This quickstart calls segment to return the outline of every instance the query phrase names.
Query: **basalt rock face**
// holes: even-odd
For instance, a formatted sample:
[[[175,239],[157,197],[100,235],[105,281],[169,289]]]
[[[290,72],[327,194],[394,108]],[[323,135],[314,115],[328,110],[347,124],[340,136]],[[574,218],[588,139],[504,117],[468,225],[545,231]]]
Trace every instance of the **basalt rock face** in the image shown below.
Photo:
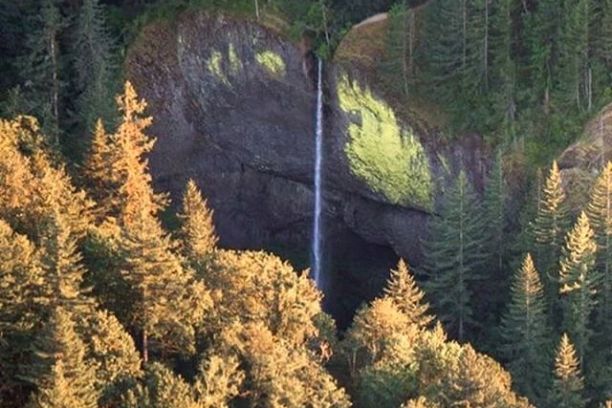
[[[178,203],[187,180],[192,177],[203,191],[215,213],[215,223],[223,246],[237,248],[274,248],[280,245],[288,251],[307,253],[310,241],[313,202],[314,132],[315,99],[313,57],[305,45],[292,43],[271,29],[248,21],[202,13],[186,13],[171,22],[154,23],[146,28],[130,50],[126,64],[127,76],[148,103],[148,111],[155,119],[150,131],[158,139],[149,161],[156,187],[171,193],[174,203]],[[329,263],[341,272],[329,286],[343,286],[354,303],[374,295],[386,279],[386,271],[398,255],[418,264],[421,254],[419,240],[432,207],[381,184],[385,171],[394,171],[396,162],[406,157],[426,173],[424,180],[432,186],[460,162],[466,163],[474,180],[480,185],[485,153],[477,137],[463,139],[462,145],[441,145],[434,130],[404,123],[377,97],[375,84],[368,84],[367,76],[327,64],[325,68],[326,87],[324,156],[325,240]],[[410,128],[411,143],[404,156],[383,157],[378,170],[368,173],[369,157],[361,161],[362,148],[356,145],[351,158],[347,154],[347,145],[354,137],[380,131],[397,138],[400,133],[386,124],[389,117],[400,128]],[[434,201],[442,189],[432,188],[424,193],[420,183],[413,191]],[[398,185],[411,187],[411,178],[400,175]],[[352,90],[350,103],[340,87]]]

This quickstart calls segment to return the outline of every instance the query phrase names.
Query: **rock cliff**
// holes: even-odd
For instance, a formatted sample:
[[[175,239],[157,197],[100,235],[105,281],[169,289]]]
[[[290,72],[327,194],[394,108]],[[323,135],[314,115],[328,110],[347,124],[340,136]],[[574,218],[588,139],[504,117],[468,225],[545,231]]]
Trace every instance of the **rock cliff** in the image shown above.
[[[193,178],[209,199],[222,245],[237,248],[273,248],[307,257],[312,222],[313,190],[315,95],[314,84],[314,58],[305,43],[293,43],[272,29],[250,21],[203,13],[185,13],[172,22],[157,22],[146,27],[130,50],[126,64],[127,76],[149,104],[149,112],[155,119],[150,132],[158,139],[150,160],[156,187],[170,192],[176,204],[188,178]],[[444,189],[436,187],[447,172],[455,172],[459,162],[465,163],[473,180],[480,185],[487,154],[476,136],[462,138],[460,143],[442,143],[439,131],[408,115],[402,115],[380,96],[375,82],[359,64],[352,65],[327,63],[325,67],[324,206],[327,262],[336,272],[329,285],[353,292],[347,294],[348,308],[376,293],[386,279],[386,270],[400,255],[416,265],[420,258],[420,240],[436,197]]]

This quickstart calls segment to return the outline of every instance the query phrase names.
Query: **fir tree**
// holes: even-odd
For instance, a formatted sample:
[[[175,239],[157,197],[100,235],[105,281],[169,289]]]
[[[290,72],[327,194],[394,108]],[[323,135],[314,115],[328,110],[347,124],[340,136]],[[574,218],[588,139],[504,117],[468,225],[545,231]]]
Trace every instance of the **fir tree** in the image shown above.
[[[562,32],[559,43],[559,74],[558,99],[565,106],[574,105],[577,109],[587,111],[591,110],[593,103],[593,70],[592,51],[592,27],[594,8],[593,0],[578,0],[573,2],[566,2]]]
[[[79,10],[76,20],[76,26],[71,43],[72,47],[72,58],[76,76],[76,83],[79,94],[77,101],[77,115],[86,133],[92,131],[96,120],[101,117],[108,124],[114,124],[114,109],[112,96],[114,92],[113,76],[114,66],[112,53],[114,46],[105,26],[105,13],[103,7],[98,0],[84,0]]]
[[[430,221],[429,238],[424,243],[425,260],[423,269],[429,280],[424,288],[435,304],[438,317],[449,326],[460,339],[464,339],[470,326],[477,325],[472,313],[474,304],[472,284],[481,279],[478,269],[483,263],[483,241],[480,205],[464,171],[461,171],[440,209],[440,217],[435,217]]]
[[[397,308],[408,317],[410,322],[420,328],[425,328],[429,326],[434,319],[429,313],[429,305],[424,300],[424,294],[417,285],[405,261],[400,259],[396,269],[391,271],[390,278],[384,291],[386,298],[391,299]]]
[[[388,31],[386,35],[386,44],[385,57],[382,64],[382,69],[388,82],[393,87],[401,83],[401,90],[404,97],[408,97],[410,89],[414,81],[415,69],[416,29],[416,24],[414,12],[409,8],[405,0],[395,5],[394,5],[389,13],[389,22]]]
[[[230,401],[239,395],[241,386],[244,380],[244,374],[240,367],[239,361],[233,356],[225,358],[214,355],[201,363],[199,373],[195,380],[194,389],[198,408],[228,408]]]
[[[218,239],[215,232],[213,221],[213,213],[208,207],[206,200],[203,199],[200,191],[193,180],[189,180],[186,190],[183,196],[183,202],[182,213],[179,215],[182,220],[181,234],[184,252],[186,256],[196,264],[206,259],[215,249]]]
[[[26,92],[29,111],[40,118],[47,136],[53,145],[58,142],[60,115],[61,91],[62,86],[61,71],[61,59],[59,37],[66,24],[60,11],[58,0],[42,0],[38,11],[32,21],[34,27],[26,42],[26,56],[22,62],[23,68],[24,88]]]
[[[32,363],[25,367],[23,377],[38,386],[38,393],[34,395],[32,403],[34,407],[62,407],[67,406],[79,408],[93,408],[97,407],[98,394],[94,388],[95,380],[95,366],[86,359],[86,347],[75,331],[75,324],[71,314],[62,308],[58,307],[53,310],[52,315],[33,345],[34,355]],[[70,405],[56,405],[64,402],[70,402]]]
[[[132,304],[131,319],[141,332],[143,363],[148,363],[148,336],[153,336],[167,348],[193,352],[194,326],[202,320],[204,313],[211,305],[211,299],[203,283],[196,280],[192,270],[184,267],[182,258],[176,254],[176,244],[164,230],[156,216],[164,203],[164,197],[153,192],[151,177],[148,171],[148,161],[142,156],[152,148],[154,141],[147,137],[143,130],[151,123],[151,118],[142,116],[146,103],[139,100],[131,84],[127,81],[124,94],[117,99],[123,119],[113,137],[115,145],[113,166],[119,186],[119,197],[115,204],[119,211],[120,224],[122,228],[121,247],[125,255],[125,266],[122,271],[123,277],[137,297]]]
[[[522,267],[515,275],[511,289],[511,298],[507,311],[502,319],[501,333],[503,340],[503,352],[518,389],[533,401],[541,401],[547,386],[549,341],[550,332],[547,321],[543,287],[530,254],[525,257]]]
[[[113,162],[113,156],[114,150],[110,145],[110,137],[106,132],[102,120],[98,119],[96,123],[90,148],[85,163],[84,168],[88,186],[92,197],[94,198],[97,204],[96,212],[98,213],[99,218],[112,214],[113,209],[112,205],[115,198],[117,186],[113,182],[111,170]]]
[[[579,217],[574,227],[568,234],[563,252],[563,257],[560,264],[560,292],[566,296],[565,303],[564,326],[575,340],[581,363],[585,356],[591,334],[590,323],[590,318],[595,306],[595,295],[598,284],[597,274],[594,268],[597,246],[594,239],[594,234],[587,215],[583,212]]]
[[[566,196],[562,186],[560,172],[556,161],[554,161],[540,195],[537,214],[533,226],[537,252],[539,259],[535,259],[539,270],[548,278],[544,281],[548,305],[554,310],[558,298],[559,288],[559,279],[557,269],[557,263],[561,253],[564,237],[569,226],[569,212],[566,201]]]
[[[63,307],[73,312],[83,312],[88,311],[93,302],[86,295],[90,288],[82,288],[84,269],[81,263],[82,258],[77,248],[77,241],[65,219],[62,215],[57,212],[49,218],[43,234],[42,245],[44,249],[43,266],[45,277],[47,299],[50,305]]]
[[[574,347],[570,341],[567,334],[563,334],[555,359],[553,386],[549,395],[549,402],[550,406],[562,408],[577,408],[584,407],[586,403],[582,396],[584,386],[581,371]]]
[[[612,330],[612,162],[608,162],[597,179],[592,189],[590,200],[586,209],[586,213],[592,226],[597,247],[596,267],[602,276],[602,280],[601,289],[598,294],[598,311],[599,323],[610,330]]]

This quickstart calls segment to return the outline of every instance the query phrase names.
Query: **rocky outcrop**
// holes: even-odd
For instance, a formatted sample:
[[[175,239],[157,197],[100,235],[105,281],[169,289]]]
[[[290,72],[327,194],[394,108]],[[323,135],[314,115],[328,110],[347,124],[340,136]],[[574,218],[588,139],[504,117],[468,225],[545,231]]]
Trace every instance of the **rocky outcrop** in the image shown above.
[[[310,239],[313,201],[314,131],[315,97],[314,88],[313,57],[303,45],[292,43],[271,29],[252,22],[202,13],[185,13],[172,22],[159,22],[146,27],[130,50],[126,64],[127,75],[149,104],[149,112],[155,119],[150,132],[157,137],[157,144],[149,160],[157,188],[169,192],[177,203],[187,180],[192,177],[202,189],[215,212],[215,221],[222,245],[237,248],[291,247],[298,252],[307,253]],[[381,98],[371,80],[357,68],[351,71],[329,64],[326,68],[326,89],[324,157],[325,219],[327,251],[336,270],[345,270],[339,278],[352,282],[362,300],[378,290],[387,276],[382,272],[363,278],[366,271],[386,271],[397,254],[416,264],[420,258],[419,241],[435,198],[440,192],[437,181],[461,162],[466,163],[474,180],[480,182],[486,155],[477,136],[462,138],[461,144],[442,143],[438,131],[396,116],[394,109]],[[358,248],[353,255],[346,248]],[[350,259],[338,259],[339,254]]]
[[[582,136],[562,153],[558,160],[564,184],[569,195],[568,198],[573,209],[577,211],[585,204],[585,199],[588,195],[592,183],[605,163],[612,159],[612,103],[605,107],[587,123]]]

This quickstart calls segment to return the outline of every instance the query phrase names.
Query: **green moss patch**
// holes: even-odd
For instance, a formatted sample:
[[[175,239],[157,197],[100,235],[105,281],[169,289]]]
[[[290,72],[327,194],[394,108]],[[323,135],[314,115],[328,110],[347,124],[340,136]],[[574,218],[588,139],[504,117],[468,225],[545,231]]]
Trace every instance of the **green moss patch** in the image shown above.
[[[264,51],[256,53],[256,61],[271,74],[277,77],[281,77],[285,75],[286,69],[285,63],[282,57],[278,54],[269,50]]]
[[[348,125],[349,139],[345,147],[351,170],[358,177],[374,190],[382,194],[392,203],[416,206],[427,209],[432,207],[433,184],[428,157],[423,147],[411,130],[402,129],[393,110],[385,103],[375,97],[369,89],[360,87],[356,82],[350,82],[345,74],[340,79],[338,85],[338,95],[341,108],[346,112],[360,117]]]
[[[209,72],[215,77],[219,80],[229,86],[229,81],[223,69],[223,56],[220,51],[214,50],[209,58],[207,62],[207,67]]]

